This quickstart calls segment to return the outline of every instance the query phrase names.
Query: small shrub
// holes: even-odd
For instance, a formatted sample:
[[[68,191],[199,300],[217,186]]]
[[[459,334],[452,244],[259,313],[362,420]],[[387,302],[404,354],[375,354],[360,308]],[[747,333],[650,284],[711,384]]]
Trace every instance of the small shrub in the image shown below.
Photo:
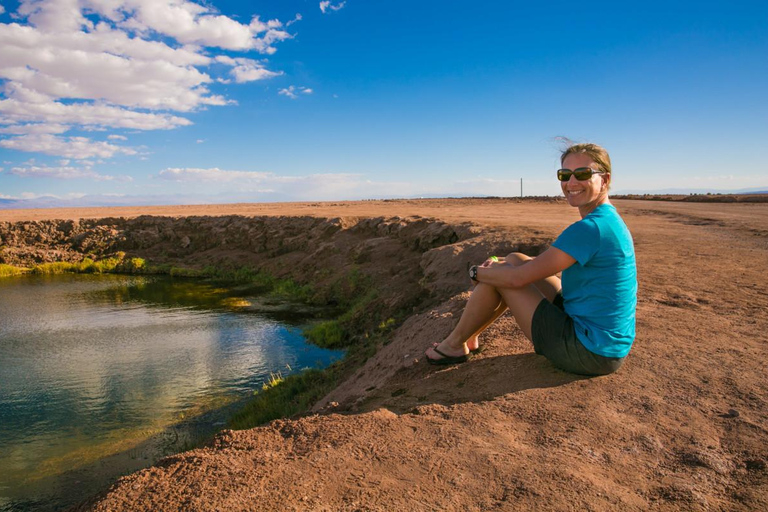
[[[128,260],[123,260],[119,268],[120,271],[130,273],[144,273],[147,269],[147,265],[146,261],[142,258],[135,257],[137,258],[131,258]]]
[[[313,288],[309,285],[300,285],[291,280],[284,280],[286,279],[275,282],[272,292],[275,296],[276,295],[302,301],[309,301],[313,294]]]
[[[330,320],[309,328],[305,330],[303,334],[315,345],[322,348],[340,348],[344,346],[348,340],[348,336],[338,320]]]

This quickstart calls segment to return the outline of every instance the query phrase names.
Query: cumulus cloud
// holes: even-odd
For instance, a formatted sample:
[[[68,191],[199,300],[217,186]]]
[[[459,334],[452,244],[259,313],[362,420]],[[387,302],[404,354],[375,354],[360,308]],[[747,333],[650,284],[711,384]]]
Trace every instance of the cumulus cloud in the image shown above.
[[[51,178],[64,180],[77,179],[88,179],[98,181],[113,181],[128,182],[133,180],[128,176],[112,176],[99,174],[88,167],[75,167],[66,165],[55,167],[30,165],[26,167],[13,167],[9,172],[14,175],[22,177],[33,178]]]
[[[37,152],[74,159],[84,159],[93,157],[104,158],[109,158],[118,153],[133,155],[137,153],[134,149],[117,146],[103,141],[93,141],[84,137],[62,137],[46,133],[30,134],[0,140],[0,147],[16,150]]]
[[[314,93],[313,89],[304,87],[297,87],[292,85],[287,88],[280,89],[278,92],[279,95],[284,95],[292,99],[297,99],[299,96],[299,94],[303,94],[308,95]]]
[[[40,125],[76,125],[88,128],[126,128],[144,130],[169,129],[193,124],[189,119],[165,113],[144,112],[100,102],[79,102],[63,103],[51,97],[31,91],[18,84],[11,83],[4,86],[4,92],[7,99],[0,100],[0,124],[13,125],[31,126],[31,123],[38,123],[37,130],[41,130]]]
[[[106,137],[110,140],[120,140],[124,141],[127,140],[127,137],[121,135],[113,134]]]
[[[71,128],[65,125],[54,123],[47,124],[43,123],[29,123],[27,124],[13,125],[0,128],[0,134],[9,134],[16,135],[50,133],[51,134],[60,134],[67,131]],[[0,100],[0,109],[2,104]]]
[[[262,20],[257,15],[245,23],[221,14],[208,5],[187,0],[21,0],[11,23],[0,23],[0,134],[21,136],[2,140],[3,146],[29,151],[50,152],[51,139],[28,137],[34,135],[65,133],[70,127],[94,131],[116,128],[143,130],[171,129],[191,124],[189,119],[178,114],[190,113],[209,106],[221,106],[235,103],[209,89],[220,81],[242,83],[268,79],[282,74],[268,69],[266,61],[228,57],[221,52],[231,50],[269,55],[276,51],[275,44],[292,37],[279,20]],[[36,140],[44,144],[37,149],[33,144]],[[109,150],[103,149],[98,152],[106,156]],[[91,142],[95,149],[101,143]]]
[[[346,1],[339,2],[335,4],[330,1],[321,1],[319,5],[321,11],[324,14],[330,10],[335,11],[342,9],[346,5]]]
[[[266,68],[264,63],[256,60],[245,58],[233,58],[226,56],[218,56],[215,61],[232,67],[230,74],[234,79],[236,83],[241,83],[271,78],[284,74],[281,72],[276,72],[270,71]]]

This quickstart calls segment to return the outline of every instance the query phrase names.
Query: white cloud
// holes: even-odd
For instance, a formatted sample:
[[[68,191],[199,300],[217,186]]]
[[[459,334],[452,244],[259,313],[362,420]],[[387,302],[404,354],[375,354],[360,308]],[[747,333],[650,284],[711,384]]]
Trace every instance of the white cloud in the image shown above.
[[[0,6],[0,14],[3,14],[5,11],[4,7],[1,4]]]
[[[230,72],[236,83],[242,83],[266,79],[284,74],[281,72],[275,72],[267,70],[263,63],[252,59],[242,58],[232,58],[225,56],[219,56],[216,61],[234,67]]]
[[[207,5],[186,0],[21,0],[13,22],[0,24],[0,134],[21,136],[0,141],[3,147],[50,153],[53,139],[28,137],[32,135],[61,134],[74,127],[90,131],[123,128],[139,130],[171,129],[192,124],[190,120],[174,113],[188,113],[210,106],[234,104],[208,88],[219,81],[242,83],[271,78],[283,73],[267,69],[267,62],[244,58],[232,58],[221,54],[225,50],[273,54],[276,44],[292,37],[279,20],[263,21],[256,15],[247,24],[223,15]],[[107,158],[112,150],[90,140],[91,153]],[[68,145],[85,144],[83,140],[68,140]]]
[[[303,18],[301,14],[297,13],[294,19],[290,21],[285,24],[287,26],[285,27],[290,26],[297,22],[302,20]]]
[[[39,166],[17,167],[13,167],[9,172],[14,175],[22,177],[41,178],[50,178],[66,180],[75,179],[89,179],[97,181],[119,181],[123,182],[132,181],[132,178],[128,176],[112,176],[99,174],[88,167],[74,167],[65,165],[57,167]]]
[[[53,134],[60,134],[67,131],[71,128],[65,125],[53,123],[49,124],[41,123],[30,123],[28,124],[12,125],[0,128],[0,134],[8,134],[17,135],[46,133]],[[0,105],[2,105],[2,101],[0,101]]]
[[[324,15],[328,10],[337,11],[341,9],[346,5],[346,1],[344,1],[334,4],[330,1],[321,1],[319,5],[321,11]]]
[[[264,180],[273,175],[271,173],[240,171],[229,171],[216,168],[203,169],[199,168],[167,168],[159,173],[159,177],[165,180],[181,182],[213,182],[224,183],[243,180],[248,181],[257,181]]]
[[[306,95],[313,94],[313,89],[304,87],[297,87],[292,85],[287,88],[280,89],[278,92],[279,95],[284,95],[292,99],[297,99],[299,96],[299,94],[304,94]]]
[[[129,0],[120,2],[122,13],[131,12],[133,16],[117,25],[144,34],[154,32],[169,36],[183,44],[190,44],[234,50],[255,50],[261,53],[271,54],[276,51],[272,44],[293,37],[281,29],[282,23],[277,20],[262,22],[258,16],[254,16],[249,24],[245,25],[229,17],[217,14],[207,7],[184,0]],[[101,13],[106,14],[110,11],[109,6],[116,2],[108,0],[100,0],[93,2],[102,6]]]
[[[193,124],[188,119],[164,113],[143,112],[99,102],[62,103],[38,93],[32,93],[18,84],[10,84],[5,87],[6,100],[0,100],[0,124],[37,123],[60,125],[73,125],[108,128],[126,128],[142,130],[169,129]]]
[[[0,140],[0,147],[22,151],[31,151],[69,158],[82,159],[94,157],[109,158],[118,153],[132,155],[137,153],[134,149],[121,147],[101,141],[96,141],[83,137],[61,137],[46,133],[40,134],[31,134]]]

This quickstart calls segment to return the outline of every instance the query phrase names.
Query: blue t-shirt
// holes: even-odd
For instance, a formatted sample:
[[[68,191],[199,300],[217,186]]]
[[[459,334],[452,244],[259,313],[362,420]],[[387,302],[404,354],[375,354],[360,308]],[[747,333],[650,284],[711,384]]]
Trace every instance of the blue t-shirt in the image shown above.
[[[554,242],[553,246],[567,253],[577,261],[562,272],[562,291],[565,312],[573,318],[576,335],[583,345],[593,353],[607,357],[623,357],[627,355],[635,338],[635,316],[637,287],[636,266],[633,242],[630,232],[614,207],[609,204],[602,204],[581,220],[568,227]]]

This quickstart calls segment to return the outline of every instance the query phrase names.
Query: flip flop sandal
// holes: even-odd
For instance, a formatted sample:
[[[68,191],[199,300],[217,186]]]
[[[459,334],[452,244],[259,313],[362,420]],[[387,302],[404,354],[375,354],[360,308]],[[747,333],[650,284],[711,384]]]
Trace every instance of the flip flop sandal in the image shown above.
[[[470,350],[470,354],[478,354],[483,352],[484,350],[484,345],[483,347],[482,345],[477,348],[473,350]],[[432,349],[440,345],[438,344],[440,343],[436,342],[432,344]]]
[[[426,360],[429,364],[438,365],[444,365],[464,363],[470,359],[470,355],[466,354],[461,356],[449,356],[445,354],[435,347],[432,347],[435,352],[442,357],[439,359],[432,359],[425,355]]]

